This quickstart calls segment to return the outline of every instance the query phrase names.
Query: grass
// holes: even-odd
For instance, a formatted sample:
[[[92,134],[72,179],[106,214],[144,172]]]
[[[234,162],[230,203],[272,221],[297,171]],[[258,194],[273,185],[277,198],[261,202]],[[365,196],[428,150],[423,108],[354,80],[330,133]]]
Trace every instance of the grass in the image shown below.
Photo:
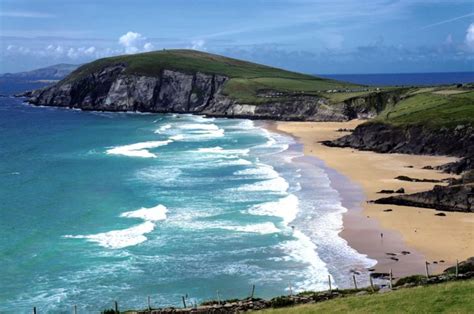
[[[152,76],[160,76],[162,69],[174,70],[192,74],[199,72],[226,76],[230,78],[224,88],[224,93],[232,98],[251,103],[269,102],[269,98],[257,97],[260,90],[271,90],[291,94],[296,93],[317,94],[322,91],[330,89],[343,89],[360,87],[359,85],[315,77],[311,75],[303,74],[226,57],[192,50],[164,50],[138,54],[119,56],[101,59],[95,61],[82,66],[63,81],[69,82],[86,77],[89,74],[114,64],[123,63],[127,65],[125,72],[129,74]],[[273,100],[281,100],[287,97]]]
[[[474,126],[474,91],[468,91],[464,93],[459,93],[439,94],[434,91],[425,89],[425,92],[413,94],[400,102],[395,106],[384,110],[371,122],[378,122],[387,123],[398,126],[416,125],[420,125],[435,129],[443,127],[452,128],[461,125],[467,125]]]
[[[299,306],[265,310],[259,313],[278,314],[289,314],[296,313],[301,314],[324,313],[434,313],[474,313],[474,280],[468,280],[445,283],[429,286],[423,286],[398,290],[388,293],[346,297],[318,303]]]

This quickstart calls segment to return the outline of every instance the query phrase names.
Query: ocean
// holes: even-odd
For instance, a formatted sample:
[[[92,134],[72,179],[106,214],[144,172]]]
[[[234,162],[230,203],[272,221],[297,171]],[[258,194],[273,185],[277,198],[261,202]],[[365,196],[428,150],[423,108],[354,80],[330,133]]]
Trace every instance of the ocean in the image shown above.
[[[146,308],[148,295],[153,307],[180,306],[184,295],[190,304],[217,298],[217,290],[221,299],[247,297],[255,284],[255,296],[266,298],[303,290],[326,290],[330,274],[334,286],[347,287],[351,285],[351,271],[359,271],[361,282],[367,278],[366,269],[376,262],[355,251],[338,234],[342,228],[342,215],[347,209],[341,205],[341,195],[333,188],[324,163],[302,155],[302,146],[291,137],[266,130],[261,123],[240,119],[222,119],[188,115],[90,112],[28,105],[18,98],[1,97],[0,105],[0,312],[31,312],[33,305],[41,312],[64,312],[76,305],[79,311],[98,311],[112,307],[115,299],[121,309]],[[2,93],[13,93],[26,86],[4,86]]]

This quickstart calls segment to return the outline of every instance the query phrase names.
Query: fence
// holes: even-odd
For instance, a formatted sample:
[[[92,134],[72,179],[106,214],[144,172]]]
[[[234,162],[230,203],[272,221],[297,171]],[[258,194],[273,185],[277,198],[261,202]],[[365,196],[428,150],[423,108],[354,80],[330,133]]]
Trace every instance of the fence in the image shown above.
[[[183,295],[180,300],[184,309],[197,309],[198,307],[196,303],[192,304],[191,305],[187,303],[188,295]],[[388,274],[387,284],[389,289],[393,289],[393,281],[394,279],[392,270],[391,268]],[[376,292],[376,286],[374,283],[372,274],[369,274],[369,286],[365,288],[370,288],[372,292]],[[107,310],[111,313],[120,313],[118,301],[114,301],[110,303],[113,305],[113,310]],[[428,281],[431,277],[429,267],[430,263],[425,260],[425,273],[424,275]],[[327,292],[331,295],[335,293],[332,286],[332,280],[330,275],[328,275],[328,288]],[[256,285],[252,285],[249,296],[246,300],[254,301]],[[353,284],[353,288],[356,290],[360,289],[355,275],[353,273],[351,280]],[[220,306],[224,306],[219,290],[217,290],[216,293],[217,299],[216,303]],[[147,296],[146,302],[148,311],[152,311],[152,301],[151,296]],[[459,262],[460,261],[456,260],[454,277],[456,280],[459,276]],[[78,314],[77,305],[73,305],[71,310],[73,314]],[[290,282],[288,287],[290,293],[289,297],[293,297],[293,292],[291,282]],[[38,312],[37,307],[33,307],[33,314],[37,314]]]

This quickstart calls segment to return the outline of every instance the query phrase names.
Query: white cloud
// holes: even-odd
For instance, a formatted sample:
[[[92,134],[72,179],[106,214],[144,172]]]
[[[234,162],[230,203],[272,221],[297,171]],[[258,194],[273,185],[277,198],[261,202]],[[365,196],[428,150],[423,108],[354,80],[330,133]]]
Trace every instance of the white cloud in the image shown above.
[[[144,51],[149,52],[147,51],[152,51],[154,48],[153,44],[152,44],[148,42],[146,44],[145,42],[143,49],[144,47]]]
[[[0,17],[22,18],[51,18],[55,17],[54,15],[46,13],[39,12],[23,11],[4,11],[0,12]]]
[[[201,50],[205,51],[207,49],[204,47],[206,42],[204,40],[200,39],[197,40],[193,40],[191,43],[191,49],[196,50]]]
[[[474,51],[474,23],[471,23],[468,28],[466,32],[465,42],[468,47],[469,48]]]
[[[125,53],[130,54],[132,54],[145,51],[150,51],[153,49],[153,45],[149,42],[146,42],[147,38],[142,35],[142,34],[130,31],[120,37],[119,40],[119,44],[121,44],[125,49]]]

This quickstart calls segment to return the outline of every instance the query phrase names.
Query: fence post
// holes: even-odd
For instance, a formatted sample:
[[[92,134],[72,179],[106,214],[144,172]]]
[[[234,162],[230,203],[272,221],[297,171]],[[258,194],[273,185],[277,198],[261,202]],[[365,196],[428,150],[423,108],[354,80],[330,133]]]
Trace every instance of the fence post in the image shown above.
[[[428,280],[429,278],[429,276],[428,263],[429,262],[425,261],[425,266],[426,276]]]
[[[290,281],[289,284],[290,296],[293,296],[292,288],[291,283]]]
[[[37,307],[33,307],[33,314],[36,314],[37,313],[36,308]]]
[[[372,292],[374,292],[375,291],[372,277],[369,273],[369,280]]]
[[[185,298],[186,297],[182,296],[182,300],[184,308],[186,309],[187,308]]]
[[[457,258],[456,262],[455,275],[456,278],[458,278],[459,270],[459,262]]]
[[[253,285],[252,288],[251,299],[255,298],[254,297],[255,289],[255,285]]]
[[[219,290],[217,290],[217,300],[219,305],[221,305],[220,297]]]
[[[354,274],[352,277],[355,289],[357,290],[358,289],[356,279]]]
[[[151,300],[149,295],[147,298],[148,309],[151,310]]]
[[[118,304],[118,302],[116,301],[114,301],[114,309],[115,313],[119,313]]]
[[[328,275],[329,290],[329,291],[332,295],[332,288],[331,281],[331,277],[332,276]]]
[[[74,305],[73,308],[73,314],[77,314],[77,305]]]
[[[393,276],[392,269],[390,269],[389,277],[390,283],[390,289],[394,288],[393,287]]]

